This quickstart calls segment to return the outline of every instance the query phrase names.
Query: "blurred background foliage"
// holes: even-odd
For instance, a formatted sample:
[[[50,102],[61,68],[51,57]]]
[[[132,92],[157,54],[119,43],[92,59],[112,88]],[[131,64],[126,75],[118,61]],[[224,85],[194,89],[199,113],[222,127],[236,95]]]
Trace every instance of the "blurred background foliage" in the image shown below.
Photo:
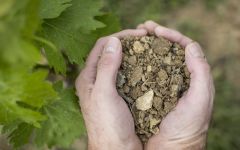
[[[215,104],[213,114],[213,118],[209,132],[207,148],[209,150],[240,150],[240,94],[240,30],[240,0],[105,0],[105,9],[114,13],[120,18],[123,29],[128,28],[135,28],[138,24],[148,20],[154,20],[160,24],[180,31],[184,34],[199,42],[203,48],[210,64],[211,64],[216,88]],[[72,149],[81,150],[86,149],[86,137],[83,137],[73,145]],[[32,149],[30,146],[25,149]]]

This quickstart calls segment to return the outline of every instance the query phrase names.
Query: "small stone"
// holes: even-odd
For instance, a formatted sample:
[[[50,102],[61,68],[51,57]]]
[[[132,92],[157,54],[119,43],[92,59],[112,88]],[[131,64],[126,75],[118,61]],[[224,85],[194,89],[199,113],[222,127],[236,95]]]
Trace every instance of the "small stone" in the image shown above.
[[[151,90],[149,91],[142,96],[137,99],[136,102],[136,106],[138,110],[140,110],[144,111],[149,109],[152,108],[153,100],[154,93],[153,90]]]
[[[144,75],[142,75],[142,80],[143,82],[147,80],[146,79]]]
[[[134,86],[141,80],[142,76],[142,71],[143,73],[142,67],[136,67],[133,72],[131,76],[130,82],[132,86]]]
[[[138,41],[135,41],[133,45],[133,48],[134,52],[139,53],[143,53],[144,52],[144,48],[142,44]]]
[[[140,41],[145,43],[149,42],[149,37],[145,36],[144,36],[142,37],[141,37]]]
[[[184,72],[186,76],[186,77],[190,78],[190,74],[187,68],[187,66],[184,66]]]
[[[151,72],[152,70],[152,66],[148,65],[147,68],[147,72]]]
[[[117,78],[117,85],[118,87],[122,87],[124,83],[126,83],[125,77],[126,78],[123,74],[119,72]]]
[[[172,91],[178,91],[179,87],[178,85],[172,85],[171,88]]]
[[[181,86],[183,83],[183,77],[181,75],[177,74],[175,75],[173,75],[171,79],[171,84],[177,84]]]
[[[132,49],[129,50],[130,55],[134,55],[134,53]]]
[[[126,84],[123,88],[124,92],[125,93],[129,93],[130,89]]]
[[[143,91],[147,91],[148,88],[143,84],[141,87],[142,92]]]
[[[153,107],[158,110],[162,109],[163,101],[160,97],[155,96],[153,100]]]
[[[180,60],[175,60],[174,63],[174,65],[178,66],[182,65],[182,61]]]
[[[143,95],[144,93],[142,91],[140,86],[136,86],[136,88],[131,88],[129,95],[131,95],[131,97],[135,100],[139,97]]]
[[[158,76],[161,81],[166,80],[168,79],[168,75],[166,71],[164,69],[160,69],[159,73],[158,71]]]
[[[152,54],[153,52],[153,50],[151,49],[149,49],[149,54]]]
[[[172,84],[171,89],[172,92],[170,96],[173,97],[178,95],[179,89],[179,85],[173,85]]]
[[[150,121],[150,129],[151,129],[155,126],[160,123],[161,120],[159,119],[151,118]]]
[[[156,127],[152,129],[149,130],[155,135],[158,134],[160,130],[158,129],[160,128]]]
[[[160,55],[164,55],[168,53],[172,44],[171,42],[161,37],[159,38],[154,39],[152,46],[155,53],[159,54]]]
[[[150,112],[150,114],[155,115],[159,114],[158,113],[156,110],[152,109]]]
[[[148,43],[145,43],[144,45],[144,49],[149,49],[149,47],[150,47]]]
[[[163,62],[168,65],[171,65],[172,63],[172,61],[171,56],[166,56],[168,57],[165,57]]]
[[[127,60],[130,65],[136,65],[137,61],[136,56],[130,56]]]
[[[174,107],[172,103],[167,101],[168,102],[164,102],[164,109],[166,113],[167,111],[167,113],[172,110],[173,106]]]

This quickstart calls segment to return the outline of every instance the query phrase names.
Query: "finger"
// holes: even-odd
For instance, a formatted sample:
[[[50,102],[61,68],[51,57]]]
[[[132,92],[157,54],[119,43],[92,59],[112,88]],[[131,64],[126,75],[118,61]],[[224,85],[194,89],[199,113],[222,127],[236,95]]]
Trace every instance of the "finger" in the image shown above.
[[[96,43],[93,49],[90,53],[88,58],[86,62],[86,65],[90,67],[96,67],[97,65],[98,59],[95,58],[99,58],[100,54],[101,55],[103,48],[103,47],[106,43],[107,41],[107,37],[102,37],[102,38],[99,39]],[[131,35],[132,36],[142,36],[147,34],[147,31],[144,29],[126,29],[128,30],[124,30],[113,34],[109,36],[108,37],[116,37],[120,38],[122,37]]]
[[[107,38],[105,37],[101,37],[103,38],[98,39],[95,45],[92,50],[89,54],[88,58],[87,58],[85,67],[88,68],[96,69],[97,65],[97,63],[102,52],[103,48],[107,41]]]
[[[161,36],[173,42],[177,42],[178,43],[185,48],[186,46],[192,42],[193,41],[189,38],[183,35],[179,32],[175,30],[164,27],[160,25],[155,22],[151,21],[146,21],[143,26],[145,27],[141,27],[147,30],[149,34],[156,34],[157,37]]]
[[[210,67],[205,58],[202,50],[199,44],[195,42],[188,45],[187,44],[186,51],[186,61],[187,67],[189,71],[191,74],[191,78],[190,87],[186,95],[186,99],[185,100],[192,104],[197,105],[208,106],[213,100],[213,95],[214,95],[212,79],[210,72]]]
[[[94,70],[96,71],[98,61],[102,52],[103,48],[106,43],[108,39],[108,37],[102,37],[104,38],[100,38],[96,43],[93,49],[90,53],[88,58],[86,62],[86,66],[87,74],[92,72],[92,70]],[[129,30],[124,30],[120,32],[116,33],[113,34],[109,36],[121,38],[122,37],[130,35],[133,36],[142,36],[147,34],[146,30],[142,29],[138,30],[134,29],[127,29]],[[92,82],[95,80],[91,79]],[[95,77],[94,74],[93,76]]]
[[[96,76],[97,65],[102,52],[103,48],[106,43],[108,39],[108,37],[101,37],[96,43],[94,47],[90,53],[87,59],[86,64],[84,68],[81,72],[78,79],[76,80],[76,84],[79,85],[93,84],[95,82]],[[127,29],[129,30],[124,30],[120,32],[110,35],[113,36],[120,38],[122,37],[131,35],[132,36],[142,36],[147,34],[147,31],[144,29],[138,29],[140,30],[132,29]]]
[[[96,43],[96,44],[93,49],[90,53],[88,58],[86,62],[86,68],[90,68],[90,70],[92,69],[96,69],[99,56],[101,55],[103,48],[104,45],[106,44],[108,37],[102,37],[104,38],[100,38]],[[126,36],[130,35],[133,36],[142,36],[147,34],[147,33],[145,29],[138,29],[140,30],[132,29],[128,29],[117,33],[115,33],[109,36],[109,37],[111,36],[120,38]]]
[[[76,88],[78,92],[76,93],[80,95],[82,94],[80,93],[79,92],[79,91],[83,91],[83,93],[87,93],[91,88],[91,87],[94,83],[96,78],[96,74],[97,66],[98,61],[103,49],[103,47],[105,44],[107,40],[106,38],[100,38],[96,43],[89,55],[86,61],[86,65],[85,66],[82,70],[75,83]]]
[[[154,30],[154,31],[156,35],[156,36],[160,37],[160,36],[165,38],[173,42],[179,43],[181,46],[185,48],[188,44],[189,44],[194,40],[192,40],[189,38],[183,35],[179,32],[175,30],[171,29],[161,26],[157,26]]]
[[[155,28],[159,26],[160,26],[160,25],[153,21],[149,20],[150,21],[146,21],[144,24],[144,28],[148,31],[149,34],[155,34]]]
[[[114,89],[116,80],[116,78],[119,66],[120,66],[122,57],[122,49],[121,44],[119,39],[115,37],[110,37],[109,36],[108,41],[105,46],[100,59],[98,63],[97,71],[97,75],[95,85],[97,87],[101,87],[102,90],[109,89]]]
[[[137,29],[145,29],[144,26],[144,24],[139,24],[137,27]]]
[[[147,35],[147,31],[144,29],[126,29],[128,30],[123,30],[123,31],[110,35],[112,36],[120,38],[127,36],[142,36]]]
[[[99,39],[96,43],[94,47],[90,53],[87,59],[86,64],[83,70],[82,70],[75,83],[77,91],[83,91],[83,93],[89,93],[96,79],[97,69],[98,62],[104,48],[104,45],[107,43],[108,39],[111,36],[107,36],[109,37],[104,37]],[[120,38],[126,36],[131,36],[129,35],[136,36],[142,36],[147,34],[147,32],[145,29],[133,30],[135,29],[127,29],[129,30],[124,30],[120,32],[110,35],[113,36]],[[78,94],[79,92],[76,94],[81,95],[81,94],[82,93]]]

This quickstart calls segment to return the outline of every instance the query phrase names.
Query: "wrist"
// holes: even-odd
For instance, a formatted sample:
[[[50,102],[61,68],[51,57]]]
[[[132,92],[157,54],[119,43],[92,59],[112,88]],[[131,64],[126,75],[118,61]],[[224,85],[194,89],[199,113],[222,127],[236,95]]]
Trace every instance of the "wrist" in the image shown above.
[[[146,149],[149,150],[204,150],[206,147],[206,142],[207,136],[205,133],[204,135],[196,136],[189,138],[172,139],[162,138],[164,137],[158,138],[158,139],[154,141],[155,140],[149,141],[150,142],[146,145]]]
[[[139,141],[137,137],[133,138],[129,137],[129,139],[122,140],[116,139],[115,138],[111,136],[99,137],[96,136],[96,138],[88,138],[88,150],[121,150],[142,150],[142,145],[140,141]]]

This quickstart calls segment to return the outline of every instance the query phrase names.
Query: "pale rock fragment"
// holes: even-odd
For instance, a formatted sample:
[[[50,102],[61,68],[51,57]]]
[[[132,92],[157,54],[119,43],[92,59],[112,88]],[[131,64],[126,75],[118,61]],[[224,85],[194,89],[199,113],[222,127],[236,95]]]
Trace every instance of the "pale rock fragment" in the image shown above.
[[[141,67],[136,67],[133,71],[133,72],[131,76],[130,82],[132,86],[134,86],[140,81],[142,77],[142,73],[143,71]]]
[[[135,53],[143,53],[144,52],[144,48],[142,44],[138,41],[135,41],[133,45],[133,49]]]
[[[152,70],[152,66],[148,65],[147,68],[147,72],[151,72]]]
[[[166,71],[164,69],[160,69],[160,71],[158,73],[159,78],[161,81],[166,80],[168,79],[168,75]]]
[[[136,56],[130,56],[127,60],[127,62],[131,65],[136,65],[137,61]]]
[[[168,65],[171,65],[172,63],[172,61],[171,56],[168,56],[164,58],[163,62]]]
[[[142,110],[143,111],[147,110],[151,108],[153,103],[153,98],[154,94],[153,90],[151,90],[149,91],[142,96],[137,99],[136,102],[136,107],[138,110]]]
[[[161,120],[160,119],[152,118],[150,120],[150,129],[151,129],[155,126],[160,123]]]

